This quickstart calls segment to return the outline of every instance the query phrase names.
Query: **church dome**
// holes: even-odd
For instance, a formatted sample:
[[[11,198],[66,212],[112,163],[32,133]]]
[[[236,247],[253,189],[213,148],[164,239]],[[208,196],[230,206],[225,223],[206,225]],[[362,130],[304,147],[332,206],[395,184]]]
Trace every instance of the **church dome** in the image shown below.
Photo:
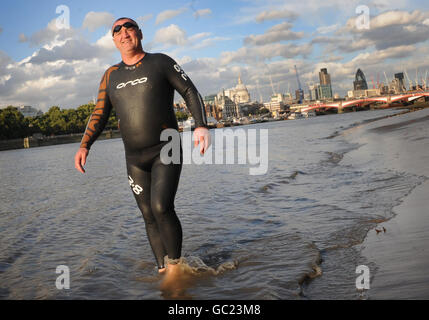
[[[235,90],[246,91],[247,91],[247,90],[246,86],[242,83],[241,78],[241,76],[239,76],[238,80],[238,84],[236,85]]]

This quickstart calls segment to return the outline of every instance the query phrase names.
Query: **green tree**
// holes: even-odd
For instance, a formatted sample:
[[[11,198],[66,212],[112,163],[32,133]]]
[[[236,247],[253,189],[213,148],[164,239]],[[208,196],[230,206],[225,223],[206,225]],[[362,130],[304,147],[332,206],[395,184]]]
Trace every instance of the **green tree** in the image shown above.
[[[67,125],[66,120],[64,117],[63,113],[59,107],[57,106],[52,106],[47,113],[48,121],[48,126],[50,130],[50,134],[53,135],[57,135],[66,133]]]
[[[174,114],[176,114],[177,121],[186,121],[188,118],[188,114],[184,112],[178,111]]]
[[[52,131],[51,130],[49,126],[49,120],[47,115],[46,113],[41,116],[36,117],[31,119],[31,123],[33,127],[33,133],[37,133],[35,132],[41,133],[44,135],[50,135]]]
[[[32,135],[35,133],[41,133],[46,136],[74,133],[83,133],[95,106],[92,102],[78,107],[77,109],[61,109],[57,106],[51,107],[47,112],[40,116],[34,117],[24,117],[16,107],[10,106],[4,109],[0,109],[0,139],[8,139],[21,138]],[[105,129],[118,129],[118,121],[116,112],[113,108],[110,115]]]
[[[21,113],[17,108],[12,106],[8,106],[7,108],[0,110],[0,139],[8,139],[23,138],[28,134],[29,130],[28,125],[29,125],[28,121]]]
[[[112,130],[118,129],[118,120],[116,112],[117,111],[113,108],[110,114],[107,125],[106,124],[106,129],[114,129]]]

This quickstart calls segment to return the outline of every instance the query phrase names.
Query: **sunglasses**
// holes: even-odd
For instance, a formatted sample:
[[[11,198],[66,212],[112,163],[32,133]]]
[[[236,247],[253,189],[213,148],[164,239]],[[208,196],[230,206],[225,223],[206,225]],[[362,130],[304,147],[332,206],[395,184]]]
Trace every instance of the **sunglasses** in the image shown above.
[[[114,30],[113,28],[112,36],[113,36],[123,28],[121,27],[125,27],[126,29],[133,28],[137,28],[139,27],[135,24],[130,22],[125,22],[124,24],[115,26]]]

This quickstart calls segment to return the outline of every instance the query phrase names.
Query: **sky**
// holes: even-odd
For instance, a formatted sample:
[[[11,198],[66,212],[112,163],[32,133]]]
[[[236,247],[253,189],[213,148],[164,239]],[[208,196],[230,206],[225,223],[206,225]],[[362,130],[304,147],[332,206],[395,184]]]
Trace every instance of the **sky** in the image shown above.
[[[95,98],[102,75],[108,67],[121,61],[110,34],[110,27],[116,18],[126,16],[138,21],[143,33],[143,49],[148,52],[163,52],[177,61],[192,80],[202,95],[207,96],[235,86],[239,75],[249,91],[252,100],[267,101],[273,93],[295,92],[298,87],[294,66],[297,67],[302,87],[306,93],[309,85],[320,82],[318,74],[321,68],[327,68],[331,77],[333,92],[343,96],[353,89],[353,81],[358,68],[362,69],[370,87],[379,82],[391,81],[395,73],[406,71],[412,82],[426,78],[429,67],[429,0],[303,0],[297,1],[275,0],[242,0],[138,1],[126,0],[118,1],[42,0],[37,2],[16,0],[2,3],[0,15],[0,107],[30,105],[45,112],[52,106],[63,108],[75,108]],[[181,98],[176,92],[176,101]]]

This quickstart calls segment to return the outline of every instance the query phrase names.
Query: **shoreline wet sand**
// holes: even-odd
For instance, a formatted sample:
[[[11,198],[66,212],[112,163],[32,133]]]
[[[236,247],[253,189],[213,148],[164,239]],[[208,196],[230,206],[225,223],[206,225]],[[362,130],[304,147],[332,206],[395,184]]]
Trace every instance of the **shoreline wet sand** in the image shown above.
[[[368,232],[364,242],[356,247],[364,258],[377,267],[370,269],[370,288],[365,293],[369,299],[429,299],[429,275],[426,270],[429,260],[429,251],[426,247],[429,243],[429,165],[429,109],[424,109],[411,113],[393,117],[368,124],[359,128],[360,132],[353,132],[353,135],[358,135],[357,142],[366,144],[358,150],[360,154],[380,156],[385,158],[385,167],[398,171],[422,177],[423,181],[401,199],[401,203],[393,208],[394,216],[379,224]],[[356,154],[352,152],[349,156],[353,158]]]

